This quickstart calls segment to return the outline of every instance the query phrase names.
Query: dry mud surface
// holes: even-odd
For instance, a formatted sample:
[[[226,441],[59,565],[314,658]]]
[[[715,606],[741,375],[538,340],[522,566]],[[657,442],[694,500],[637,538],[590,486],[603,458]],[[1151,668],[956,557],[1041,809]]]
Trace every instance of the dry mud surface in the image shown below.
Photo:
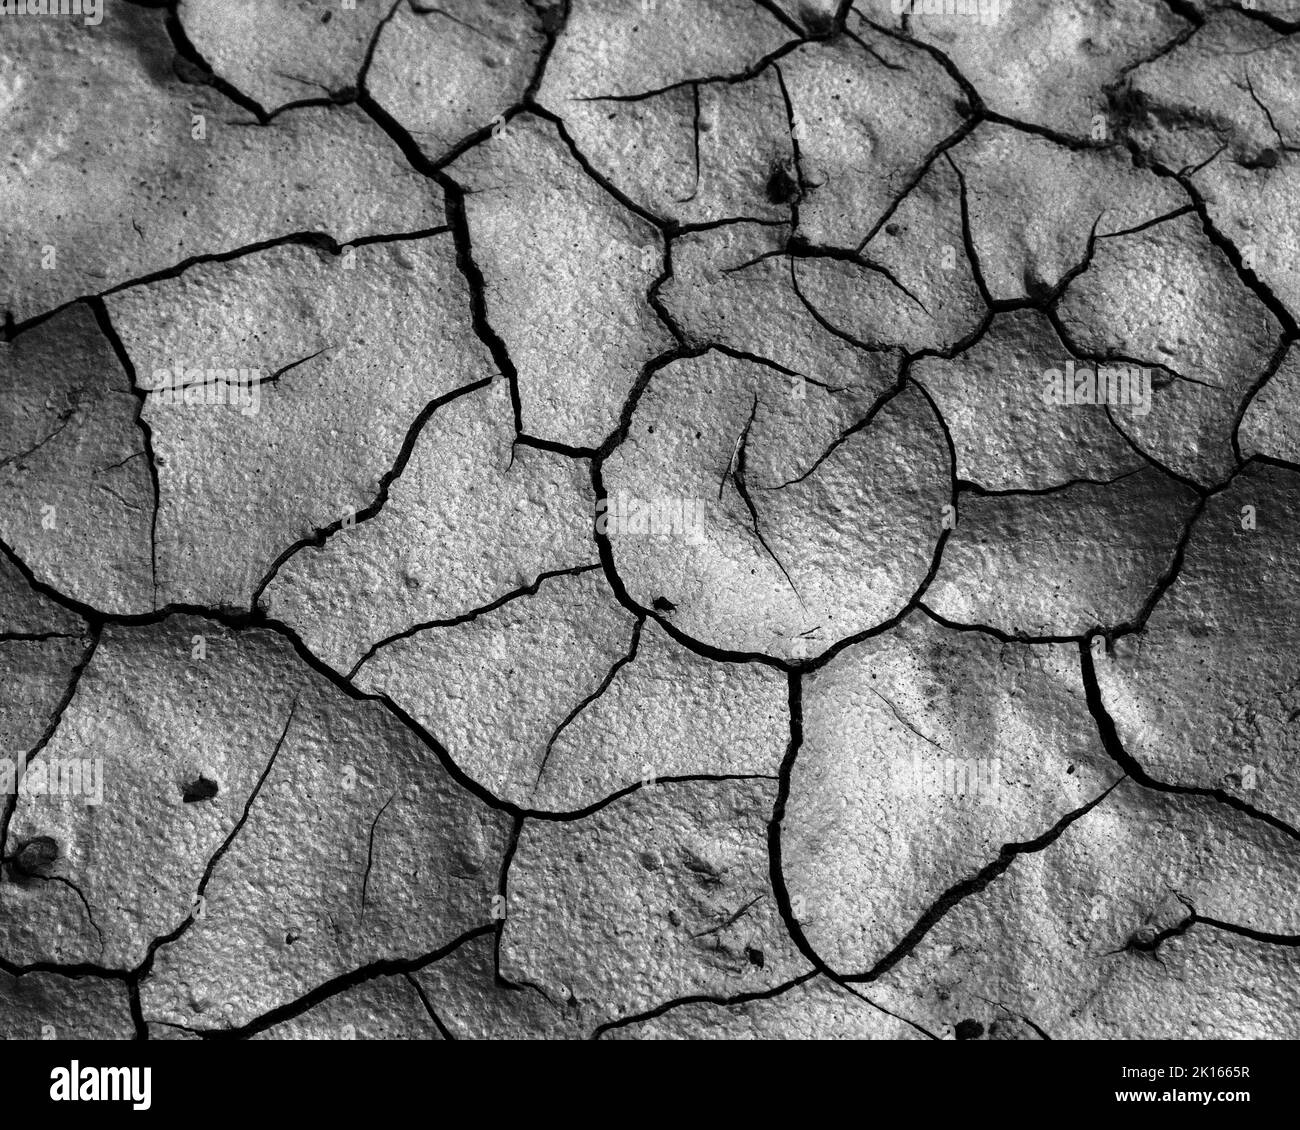
[[[97,17],[0,9],[0,857],[0,1037],[1020,1039],[1300,1037],[1300,9],[1282,0],[1012,0],[904,5],[887,0],[106,0]]]

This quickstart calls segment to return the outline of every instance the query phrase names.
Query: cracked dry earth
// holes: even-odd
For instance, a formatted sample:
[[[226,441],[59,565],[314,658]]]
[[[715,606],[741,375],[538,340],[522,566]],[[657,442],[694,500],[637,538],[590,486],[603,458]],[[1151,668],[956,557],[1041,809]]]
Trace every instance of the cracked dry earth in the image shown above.
[[[876,0],[355,0],[106,0],[101,19],[0,11],[0,382],[0,720],[5,754],[0,895],[0,1034],[7,1038],[1259,1038],[1300,1036],[1300,563],[1300,11],[1281,0],[1004,0],[998,10]]]

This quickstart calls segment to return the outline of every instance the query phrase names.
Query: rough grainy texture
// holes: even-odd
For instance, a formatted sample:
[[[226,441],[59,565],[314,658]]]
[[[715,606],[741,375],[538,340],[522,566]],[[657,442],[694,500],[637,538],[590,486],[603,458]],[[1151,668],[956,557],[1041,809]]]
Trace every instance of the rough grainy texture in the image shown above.
[[[1069,815],[1090,805],[1123,775],[1106,755],[1089,719],[1076,651],[1067,645],[1006,645],[980,632],[952,636],[918,612],[892,631],[849,648],[804,681],[802,750],[792,773],[781,832],[782,867],[798,928],[832,969],[845,974],[869,969],[900,947],[908,930],[945,892],[996,860],[1005,845],[1031,843]]]
[[[5,382],[6,410],[0,421],[0,494],[0,534],[41,580],[86,603],[113,613],[144,613],[154,610],[156,581],[152,544],[153,484],[150,477],[148,438],[139,419],[143,402],[90,310],[80,304],[58,313],[0,347],[0,378]]]
[[[1259,827],[1259,822],[1222,811],[1218,802],[1169,796],[1125,782],[1041,851],[1019,855],[996,881],[964,898],[899,962],[866,987],[875,1002],[940,1034],[953,1034],[961,1022],[972,1019],[987,1031],[1000,1019],[1022,1018],[1052,1038],[1123,1038],[1139,1032],[1150,1038],[1296,1038],[1300,1031],[1295,1003],[1295,947],[1288,944],[1300,925],[1295,899],[1274,897],[1295,887],[1298,859],[1292,836]]]
[[[506,978],[535,985],[551,999],[567,1003],[583,1025],[593,1027],[649,1011],[667,1000],[702,993],[726,995],[773,988],[808,969],[787,930],[769,887],[766,832],[776,790],[775,781],[696,781],[652,784],[615,801],[578,823],[526,822],[511,868],[511,909],[502,938],[501,971]]]
[[[217,75],[268,111],[353,86],[367,47],[386,8],[382,0],[353,0],[344,8],[325,0],[179,0],[176,10],[185,35]]]
[[[1143,459],[1111,426],[1104,410],[1082,404],[1068,411],[1043,399],[1044,369],[1064,370],[1074,359],[1045,314],[1034,309],[1020,309],[994,316],[979,339],[954,357],[922,357],[915,362],[910,375],[933,398],[954,445],[957,477],[980,488],[1001,491],[1039,491],[1080,479],[1108,480],[1146,465]]]
[[[902,610],[927,577],[941,534],[942,511],[951,498],[951,467],[939,420],[930,401],[914,387],[904,388],[852,423],[848,398],[788,376],[769,365],[714,351],[672,362],[650,376],[618,444],[598,468],[605,488],[619,509],[605,530],[613,565],[632,599],[646,610],[665,600],[675,606],[666,619],[685,635],[722,651],[784,657],[814,654],[877,626]],[[688,499],[690,520],[683,531],[662,530],[654,520],[673,499]]]
[[[408,975],[375,978],[325,998],[322,1003],[303,1013],[291,1016],[251,1035],[252,1040],[337,1040],[366,1039],[389,1040],[443,1040],[438,1023],[417,986]]]
[[[372,508],[414,426],[453,394],[495,376],[489,353],[473,332],[464,280],[456,269],[451,234],[365,247],[342,258],[305,247],[277,247],[223,263],[199,265],[175,279],[121,291],[106,303],[145,396],[141,419],[151,430],[159,493],[156,523],[158,602],[244,607],[283,552],[321,528]]]
[[[618,200],[589,179],[548,122],[525,115],[454,163],[448,172],[466,192],[467,226],[484,279],[487,318],[506,345],[516,370],[522,430],[539,438],[573,446],[596,446],[615,428],[620,410],[642,366],[669,346],[672,339],[647,302],[647,287],[662,269],[661,237],[652,225],[629,212]]]
[[[1170,567],[1182,535],[1197,505],[1195,491],[1154,468],[1145,468],[1106,483],[1079,482],[1054,490],[985,494],[973,489],[961,492],[960,519],[946,547],[940,567],[924,597],[928,607],[944,619],[966,626],[984,626],[1017,638],[1082,636],[1093,630],[1112,631],[1137,620],[1150,593]]]
[[[1231,445],[1237,410],[1252,387],[1265,373],[1283,333],[1277,319],[1241,279],[1222,250],[1213,245],[1194,214],[1184,214],[1132,234],[1100,237],[1089,268],[1071,283],[1058,309],[1067,340],[1086,358],[1123,360],[1162,369],[1164,380],[1152,386],[1149,405],[1121,405],[1110,411],[1115,424],[1156,461],[1205,486],[1218,485],[1237,471],[1238,463]]]
[[[393,116],[430,158],[436,160],[449,149],[499,118],[520,100],[535,70],[544,42],[539,14],[523,0],[454,0],[441,4],[399,4],[380,32],[365,89],[385,111]]]
[[[0,10],[0,1039],[1300,1039],[1300,82],[1300,14],[1281,0],[907,0],[106,0],[101,20]]]
[[[326,537],[297,545],[267,586],[260,606],[298,631],[317,655],[341,671],[348,671],[376,644],[421,624],[462,618],[534,583],[545,573],[593,563],[597,550],[591,534],[594,501],[585,462],[514,444],[506,382],[498,377],[486,385],[476,384],[413,426],[414,445],[401,475],[393,479],[382,506],[372,506],[353,524],[334,522]]]
[[[1295,553],[1300,541],[1300,518],[1295,503],[1300,474],[1291,469],[1252,463],[1223,491],[1211,497],[1193,524],[1180,571],[1150,615],[1142,633],[1123,637],[1110,649],[1097,648],[1097,674],[1102,700],[1128,750],[1152,775],[1172,783],[1221,789],[1295,825],[1300,823],[1300,739],[1294,723],[1300,707],[1300,675],[1295,668],[1294,633],[1300,614],[1295,605],[1300,586]]]
[[[9,1040],[64,1039],[89,1040],[122,1040],[131,1038],[133,1032],[126,987],[120,983],[91,976],[69,977],[45,973],[33,973],[19,977],[0,972],[0,1038]]]
[[[1240,455],[1246,459],[1256,455],[1269,456],[1292,465],[1300,465],[1300,413],[1295,412],[1294,405],[1300,402],[1300,356],[1292,345],[1281,365],[1257,391],[1248,403],[1237,434]]]
[[[985,122],[951,150],[951,159],[963,175],[967,186],[971,239],[992,299],[1010,301],[1039,297],[1053,290],[1088,260],[1090,236],[1115,235],[1190,206],[1176,184],[1136,165],[1122,151],[1111,148],[1069,148],[1008,125]]]
[[[639,1039],[857,1039],[924,1039],[924,1032],[881,1009],[860,994],[824,978],[801,979],[775,994],[731,1004],[724,1002],[694,1002],[682,1004],[660,1014],[610,1029],[607,1038],[624,1040]]]
[[[79,297],[97,294],[175,268],[183,262],[301,233],[315,233],[342,244],[363,237],[427,229],[441,224],[440,191],[407,164],[376,123],[352,105],[316,104],[286,111],[261,126],[252,112],[203,82],[203,72],[176,54],[159,13],[110,0],[102,24],[92,29],[71,18],[7,19],[0,47],[0,104],[5,108],[5,161],[0,166],[0,188],[7,204],[0,226],[0,312],[22,322]]]

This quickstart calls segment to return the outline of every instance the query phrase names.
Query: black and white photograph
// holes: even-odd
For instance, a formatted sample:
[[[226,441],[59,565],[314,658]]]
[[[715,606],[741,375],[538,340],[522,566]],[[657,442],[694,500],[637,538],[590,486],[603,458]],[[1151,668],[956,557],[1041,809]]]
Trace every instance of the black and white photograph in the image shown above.
[[[506,1060],[455,1067],[420,1041],[706,1043],[681,1070],[734,1080],[729,1044],[859,1044],[881,1096],[970,1116],[1100,1115],[1259,1117],[1293,1085],[1286,1042],[1300,1038],[1300,0],[0,0],[0,1020],[12,1114],[243,1113],[269,1077],[284,1091],[390,1071],[419,1086],[527,1101]],[[538,1050],[531,1071],[663,1080],[668,1062]],[[776,1082],[749,1060],[752,1096]],[[932,1045],[1013,1042],[1015,1051]]]

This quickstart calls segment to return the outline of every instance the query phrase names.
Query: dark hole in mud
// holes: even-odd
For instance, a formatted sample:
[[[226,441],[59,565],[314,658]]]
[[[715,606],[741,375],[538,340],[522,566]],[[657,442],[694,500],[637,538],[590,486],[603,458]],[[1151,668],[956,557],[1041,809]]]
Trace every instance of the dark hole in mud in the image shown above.
[[[213,798],[219,793],[219,787],[217,782],[200,774],[195,780],[184,785],[182,789],[182,798],[184,803],[193,803],[205,801]]]
[[[1276,149],[1270,147],[1262,150],[1253,158],[1240,161],[1242,167],[1250,170],[1259,169],[1273,169],[1279,164],[1280,156]]]
[[[38,876],[44,874],[60,856],[57,842],[50,836],[37,836],[26,841],[19,846],[11,858],[11,863],[15,872],[23,876]]]
[[[801,194],[799,183],[784,161],[773,162],[766,184],[766,196],[772,202],[778,204],[790,204],[796,202]]]
[[[1108,93],[1107,98],[1109,114],[1116,128],[1116,132],[1122,134],[1131,127],[1141,125],[1150,114],[1145,94],[1125,85]]]
[[[1141,952],[1150,953],[1155,951],[1157,947],[1157,933],[1153,927],[1143,926],[1134,931],[1127,940],[1124,948],[1130,952]]]
[[[811,36],[828,36],[835,31],[836,23],[834,14],[823,11],[810,4],[803,4],[800,10],[800,21]]]

